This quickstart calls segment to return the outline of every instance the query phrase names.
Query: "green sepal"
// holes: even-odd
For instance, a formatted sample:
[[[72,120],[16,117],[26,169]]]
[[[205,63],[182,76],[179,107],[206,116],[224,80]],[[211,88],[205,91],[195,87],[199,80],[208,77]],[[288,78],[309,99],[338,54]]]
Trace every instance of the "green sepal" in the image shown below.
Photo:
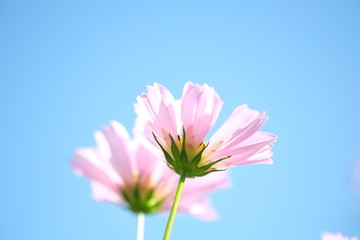
[[[169,135],[171,142],[171,151],[172,157],[159,142],[154,133],[152,133],[156,142],[160,147],[164,154],[168,167],[178,174],[180,175],[184,175],[188,178],[192,178],[204,176],[210,173],[220,171],[224,171],[217,169],[211,169],[211,167],[218,163],[231,157],[229,156],[210,162],[204,165],[199,165],[201,164],[202,156],[206,148],[208,147],[209,143],[203,146],[199,152],[191,159],[189,159],[186,150],[186,135],[183,127],[183,133],[181,146],[181,150],[179,152],[179,148],[174,139],[169,133]],[[180,138],[177,140],[180,141]]]
[[[141,198],[140,194],[140,190],[138,186],[136,186],[133,191],[133,197],[136,199],[140,199]]]
[[[182,148],[180,153],[180,157],[179,160],[182,166],[186,166],[188,162],[188,160],[186,150],[186,137],[184,128],[183,127],[183,131]]]
[[[154,196],[154,190],[150,190],[146,195],[144,199],[146,201],[150,201]]]
[[[222,161],[231,157],[232,156],[228,156],[217,160],[204,165],[198,168],[198,170],[202,171],[206,171],[207,170],[214,165]]]
[[[124,189],[120,192],[123,197],[124,201],[127,203],[129,210],[133,211],[133,212],[137,213],[141,212],[146,214],[158,212],[159,211],[162,204],[165,200],[165,198],[156,198],[154,195],[154,189],[147,190],[143,189],[138,185],[135,185],[135,186],[129,189]]]
[[[154,133],[152,133],[155,139],[155,140],[160,147],[163,152],[166,159],[168,163],[172,166],[174,166],[176,161],[170,156],[170,155],[163,147],[159,142],[156,137]]]
[[[215,172],[226,171],[226,169],[214,169],[212,170],[211,170],[201,173],[198,174],[197,177],[200,177],[208,175],[210,173]]]
[[[207,148],[208,144],[209,143],[207,143],[192,160],[191,163],[191,167],[195,167],[200,163],[202,156],[203,153],[206,148]]]
[[[130,195],[129,197],[128,193],[125,192],[127,191],[121,191],[121,193],[123,197],[126,202],[131,202]]]
[[[171,135],[170,133],[169,136],[171,140],[171,150],[173,157],[173,159],[178,159],[180,155],[180,153],[176,144],[172,136]]]

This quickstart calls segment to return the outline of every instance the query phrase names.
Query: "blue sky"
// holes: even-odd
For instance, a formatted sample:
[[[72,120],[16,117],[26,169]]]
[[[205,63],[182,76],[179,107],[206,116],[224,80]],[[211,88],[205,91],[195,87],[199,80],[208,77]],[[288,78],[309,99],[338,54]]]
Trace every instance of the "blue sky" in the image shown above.
[[[94,145],[93,132],[113,120],[121,121],[130,131],[135,117],[133,106],[136,96],[146,91],[146,85],[157,82],[165,86],[179,98],[185,82],[206,83],[215,88],[225,103],[215,128],[219,127],[237,105],[247,103],[252,108],[267,112],[270,118],[262,129],[279,135],[279,139],[274,148],[274,165],[243,166],[231,169],[233,188],[212,195],[212,200],[221,217],[217,222],[206,222],[180,215],[176,219],[171,239],[197,239],[298,240],[319,239],[322,231],[341,232],[347,235],[360,237],[360,189],[353,184],[354,166],[360,159],[360,43],[360,4],[356,1],[187,1],[178,2],[141,1],[0,1],[0,100],[2,136],[0,142],[2,146],[0,184],[0,240],[44,239],[134,239],[136,218],[120,207],[91,200],[89,182],[74,175],[68,165],[75,147]],[[150,216],[147,220],[146,239],[161,239],[167,216]]]

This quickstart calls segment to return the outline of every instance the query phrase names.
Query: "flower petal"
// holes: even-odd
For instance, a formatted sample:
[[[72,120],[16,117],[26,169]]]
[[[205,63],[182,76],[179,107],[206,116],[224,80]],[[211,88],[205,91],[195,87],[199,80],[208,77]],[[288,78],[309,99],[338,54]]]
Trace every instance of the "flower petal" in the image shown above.
[[[97,182],[93,182],[91,183],[92,189],[92,195],[95,200],[100,201],[105,201],[117,204],[119,204],[123,203],[123,199],[122,199],[120,194],[117,191],[102,184]]]
[[[148,86],[148,93],[142,95],[137,97],[137,104],[135,104],[135,111],[137,115],[146,121],[150,127],[152,132],[157,136],[162,144],[165,144],[170,141],[169,136],[170,133],[173,137],[177,137],[179,130],[181,126],[179,119],[179,109],[178,104],[175,100],[171,93],[164,87],[156,83],[155,82],[154,86]]]
[[[245,140],[249,136],[260,128],[267,118],[264,114],[261,114],[257,111],[249,109],[246,105],[241,105],[234,110],[231,115],[224,123],[214,134],[211,138],[210,145],[215,143],[215,146],[218,142],[230,144],[234,139],[238,142]]]
[[[103,162],[101,162],[101,158],[99,158],[98,154],[95,149],[89,148],[80,148],[75,151],[74,159],[71,161],[71,165],[76,173],[81,176],[84,176],[93,180],[101,183],[106,186],[110,188],[116,188],[116,183],[109,175],[106,171]]]
[[[217,217],[217,213],[213,208],[209,199],[208,200],[208,195],[213,192],[223,188],[230,188],[231,184],[227,171],[223,171],[210,174],[205,177],[196,178],[187,180],[183,191],[182,198],[179,205],[179,208],[186,212],[199,217],[205,220],[215,220]]]
[[[172,174],[171,170],[168,168],[163,160],[163,153],[159,149],[152,145],[141,136],[136,136],[134,141],[137,143],[135,154],[136,159],[138,167],[138,173],[139,181],[140,185],[146,188],[156,188],[159,183],[164,180],[164,175],[169,176],[167,175]],[[166,170],[169,173],[165,173]]]
[[[225,148],[215,153],[212,158],[215,159],[225,155],[231,156],[230,158],[223,161],[214,166],[222,168],[232,165],[240,165],[260,163],[271,164],[272,162],[271,158],[273,153],[271,151],[272,145],[276,140],[278,136],[265,132],[257,132],[253,134],[253,135],[237,145],[233,146],[229,149]]]
[[[182,123],[186,133],[188,144],[193,145],[191,146],[196,147],[202,143],[209,131],[216,121],[222,107],[223,103],[222,101],[214,89],[205,84],[204,85],[194,84],[189,82],[185,84],[181,104],[181,117]]]
[[[125,182],[129,183],[133,182],[137,169],[136,161],[134,160],[133,147],[129,136],[124,126],[117,122],[113,121],[108,127],[105,127],[102,131],[109,145],[112,154],[111,155],[110,161],[112,165]]]
[[[218,214],[214,208],[213,207],[210,200],[208,199],[200,199],[202,200],[192,203],[180,203],[179,206],[179,210],[185,213],[187,213],[199,218],[203,220],[214,220],[218,219]]]
[[[272,134],[264,132],[257,132],[260,127],[264,124],[267,119],[264,113],[260,113],[256,111],[249,109],[245,104],[235,109],[231,115],[214,135],[210,140],[209,146],[206,150],[205,155],[210,159],[207,161],[214,161],[231,155],[231,157],[215,165],[214,167],[226,167],[232,165],[238,165],[258,163],[272,163],[271,156],[272,155],[271,151],[272,143],[276,141],[276,136]]]

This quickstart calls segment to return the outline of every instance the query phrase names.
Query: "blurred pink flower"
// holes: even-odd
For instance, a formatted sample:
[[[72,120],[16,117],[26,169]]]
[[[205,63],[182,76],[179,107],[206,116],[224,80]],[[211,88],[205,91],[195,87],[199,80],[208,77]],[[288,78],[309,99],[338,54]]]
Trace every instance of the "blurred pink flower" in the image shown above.
[[[148,86],[148,92],[138,97],[135,106],[135,110],[138,116],[148,123],[149,128],[146,133],[146,137],[156,145],[157,144],[162,148],[169,166],[180,175],[183,168],[190,172],[190,177],[203,176],[215,170],[232,166],[263,163],[272,164],[272,155],[271,148],[277,137],[270,133],[258,131],[267,119],[264,112],[260,112],[249,109],[246,104],[236,108],[231,115],[206,143],[205,138],[217,119],[221,109],[223,102],[213,88],[205,84],[200,85],[187,82],[184,87],[181,99],[175,100],[172,94],[164,87],[156,83],[152,86]]]
[[[134,212],[153,213],[170,210],[173,198],[177,185],[178,177],[164,164],[162,154],[159,150],[138,134],[131,140],[125,128],[119,122],[113,122],[101,131],[94,132],[97,146],[93,148],[80,148],[76,150],[71,164],[75,172],[80,175],[89,178],[92,184],[93,195],[96,200],[106,201],[124,206]],[[221,188],[227,187],[231,184],[225,173],[203,181],[197,180],[197,184],[188,184],[184,189],[184,194],[180,203],[179,209],[186,213],[205,219],[215,219],[217,215],[208,198],[208,194]],[[134,129],[134,133],[140,133],[144,130]]]
[[[328,233],[326,232],[322,234],[322,240],[359,240],[358,238],[354,237],[351,238],[343,236],[341,233],[334,234],[332,233]]]

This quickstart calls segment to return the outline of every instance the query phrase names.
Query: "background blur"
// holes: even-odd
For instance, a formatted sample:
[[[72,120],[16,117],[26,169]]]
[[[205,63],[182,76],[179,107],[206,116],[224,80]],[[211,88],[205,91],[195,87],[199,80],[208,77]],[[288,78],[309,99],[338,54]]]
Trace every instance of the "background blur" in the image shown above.
[[[355,165],[360,159],[360,24],[360,3],[354,0],[330,1],[183,1],[179,2],[135,1],[14,1],[0,0],[0,120],[1,124],[0,225],[0,239],[9,240],[106,239],[110,240],[135,239],[135,216],[121,208],[92,200],[88,181],[75,176],[68,165],[75,147],[94,145],[93,132],[113,120],[118,120],[131,130],[135,116],[133,106],[136,96],[146,91],[146,86],[156,81],[165,86],[178,98],[185,82],[206,83],[215,88],[225,103],[215,128],[219,127],[237,105],[248,103],[251,108],[267,112],[270,117],[263,129],[280,136],[274,148],[274,165],[243,166],[231,169],[233,188],[212,195],[213,202],[220,215],[218,222],[205,222],[178,214],[172,234],[172,240],[189,239],[304,240],[319,239],[323,231],[340,232],[350,236],[360,236],[360,187],[354,184]],[[162,239],[167,216],[152,216],[147,218],[146,239]]]

